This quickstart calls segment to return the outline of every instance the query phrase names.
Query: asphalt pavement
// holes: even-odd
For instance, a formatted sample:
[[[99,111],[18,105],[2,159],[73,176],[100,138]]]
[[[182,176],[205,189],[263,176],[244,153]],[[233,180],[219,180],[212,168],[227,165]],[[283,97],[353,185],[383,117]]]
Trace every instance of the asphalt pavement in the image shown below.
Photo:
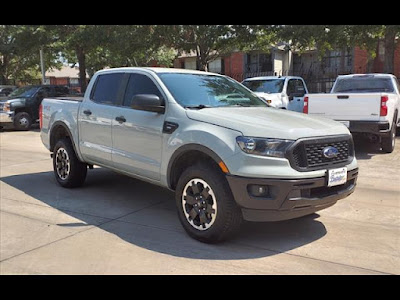
[[[165,189],[97,167],[89,171],[84,187],[73,189],[64,189],[57,184],[53,174],[49,153],[41,143],[39,130],[35,129],[27,132],[7,131],[0,133],[0,274],[400,274],[400,136],[393,154],[385,154],[375,145],[365,140],[355,140],[359,169],[358,185],[352,195],[329,208],[309,216],[297,219],[272,223],[246,223],[236,238],[221,244],[213,245],[204,244],[190,238],[181,227],[176,213],[173,193]]]

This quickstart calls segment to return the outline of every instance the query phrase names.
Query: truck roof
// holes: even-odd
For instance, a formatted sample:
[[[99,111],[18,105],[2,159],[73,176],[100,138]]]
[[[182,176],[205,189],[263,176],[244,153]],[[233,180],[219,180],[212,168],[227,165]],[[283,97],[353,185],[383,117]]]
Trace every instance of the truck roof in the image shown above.
[[[123,71],[131,71],[140,70],[151,71],[155,73],[178,73],[193,74],[214,75],[223,76],[220,74],[196,70],[187,69],[173,68],[152,67],[123,67],[119,68],[115,68],[105,69],[97,72],[102,73],[114,72]]]
[[[396,77],[392,74],[384,73],[367,73],[365,74],[357,74],[339,75],[338,78],[343,78],[360,77]]]
[[[296,76],[260,76],[258,77],[253,77],[244,79],[244,81],[262,80],[275,79],[302,79],[302,77]]]

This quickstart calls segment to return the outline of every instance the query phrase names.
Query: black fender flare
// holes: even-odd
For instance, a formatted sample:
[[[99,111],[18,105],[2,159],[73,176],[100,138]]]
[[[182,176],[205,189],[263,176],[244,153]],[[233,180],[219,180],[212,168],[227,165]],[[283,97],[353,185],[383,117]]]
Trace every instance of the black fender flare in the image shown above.
[[[56,127],[61,126],[64,128],[70,137],[71,142],[74,150],[77,155],[79,155],[78,154],[75,143],[73,137],[73,136],[70,130],[66,124],[64,122],[60,121],[55,121],[57,122],[54,122],[50,130],[50,146],[51,152],[55,145],[56,144],[52,145],[51,143],[53,131]]]
[[[172,184],[172,180],[171,175],[173,171],[173,167],[175,162],[178,161],[181,156],[186,153],[193,150],[201,152],[207,155],[212,158],[217,165],[223,160],[212,150],[202,145],[193,143],[189,143],[191,144],[186,144],[178,148],[172,155],[169,161],[167,169],[167,179],[168,187],[171,188]]]

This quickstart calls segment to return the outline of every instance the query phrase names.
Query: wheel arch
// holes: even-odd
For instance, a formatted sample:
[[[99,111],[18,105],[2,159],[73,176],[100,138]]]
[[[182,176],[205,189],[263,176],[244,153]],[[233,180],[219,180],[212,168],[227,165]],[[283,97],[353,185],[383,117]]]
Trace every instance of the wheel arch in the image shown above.
[[[214,151],[202,145],[198,144],[186,144],[175,151],[172,155],[170,160],[168,164],[167,173],[167,181],[169,189],[175,190],[177,183],[179,179],[179,175],[183,172],[185,168],[197,162],[202,161],[212,165],[220,170],[219,163],[223,160]]]
[[[64,122],[60,121],[56,121],[52,126],[50,132],[50,152],[53,152],[55,146],[58,140],[59,140],[63,138],[69,138],[71,141],[74,150],[76,154],[78,154],[75,143],[74,142],[73,136],[70,130],[66,124]]]

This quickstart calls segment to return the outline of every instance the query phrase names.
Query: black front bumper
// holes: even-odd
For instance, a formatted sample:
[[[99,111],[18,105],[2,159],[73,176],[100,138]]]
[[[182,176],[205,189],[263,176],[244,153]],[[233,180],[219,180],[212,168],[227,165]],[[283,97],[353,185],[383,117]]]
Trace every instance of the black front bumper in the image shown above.
[[[389,122],[381,122],[361,121],[350,121],[349,130],[350,132],[355,133],[370,133],[378,135],[385,135],[389,133],[390,131],[390,126]]]
[[[336,203],[337,201],[346,197],[354,191],[358,174],[358,168],[347,172],[347,182],[342,185],[331,187],[327,187],[327,176],[323,177],[308,179],[270,179],[250,178],[228,175],[227,179],[233,194],[236,203],[241,207],[244,219],[250,221],[277,221],[291,219],[307,215],[328,207]],[[248,185],[261,185],[268,186],[269,193],[264,197],[256,197],[251,195],[248,189]]]

